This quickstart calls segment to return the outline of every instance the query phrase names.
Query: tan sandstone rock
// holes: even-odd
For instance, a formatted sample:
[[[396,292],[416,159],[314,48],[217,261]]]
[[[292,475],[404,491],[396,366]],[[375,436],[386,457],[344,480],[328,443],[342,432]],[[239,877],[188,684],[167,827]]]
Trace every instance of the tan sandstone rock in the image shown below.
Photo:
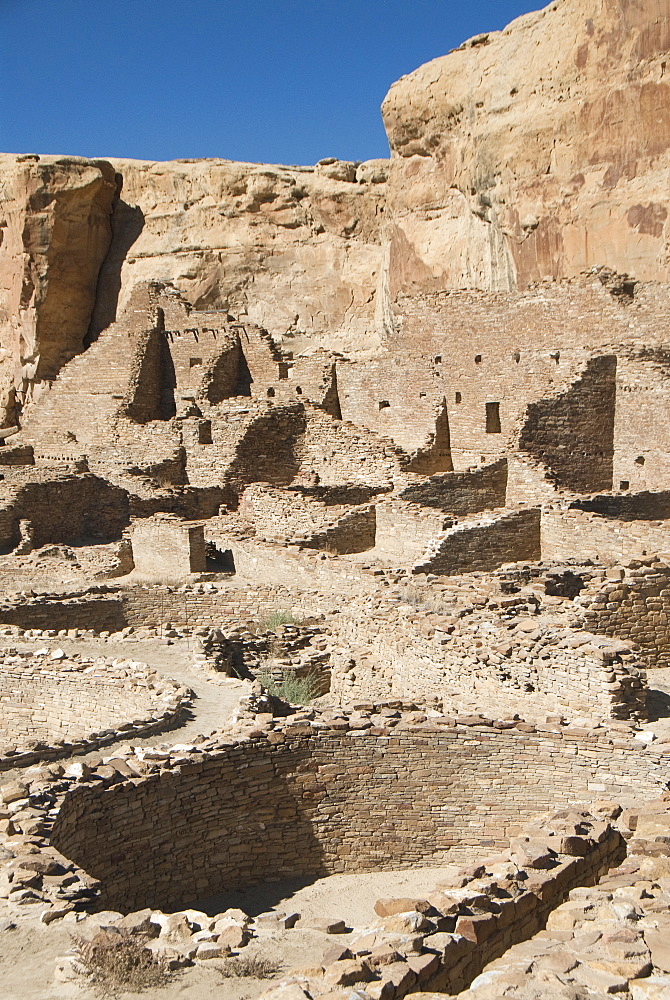
[[[502,31],[482,35],[400,79],[389,91],[382,109],[392,151],[389,185],[389,260],[388,291],[392,302],[400,293],[466,288],[505,291],[548,276],[568,278],[593,265],[605,265],[644,280],[665,280],[668,261],[668,187],[670,124],[670,94],[664,72],[669,37],[667,0],[620,4],[611,0],[563,0],[516,19]]]

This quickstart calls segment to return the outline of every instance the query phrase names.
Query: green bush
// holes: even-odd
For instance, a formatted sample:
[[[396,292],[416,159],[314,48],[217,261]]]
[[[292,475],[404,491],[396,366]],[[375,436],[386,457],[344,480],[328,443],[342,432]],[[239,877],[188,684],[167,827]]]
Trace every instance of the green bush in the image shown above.
[[[274,631],[281,626],[291,624],[298,624],[290,611],[275,611],[262,621],[259,626],[262,631]]]
[[[318,694],[320,683],[319,674],[312,672],[300,677],[288,672],[282,677],[281,681],[276,681],[268,670],[258,674],[257,678],[270,694],[292,704],[308,705]]]

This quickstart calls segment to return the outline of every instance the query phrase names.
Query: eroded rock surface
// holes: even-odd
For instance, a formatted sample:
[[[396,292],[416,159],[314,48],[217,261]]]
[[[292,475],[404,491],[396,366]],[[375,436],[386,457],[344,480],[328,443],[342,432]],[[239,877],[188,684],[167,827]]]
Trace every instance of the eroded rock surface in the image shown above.
[[[570,277],[594,265],[606,265],[645,280],[666,280],[668,263],[667,208],[670,101],[664,66],[669,42],[668,3],[662,0],[638,3],[591,0],[564,0],[519,18],[502,31],[476,37],[454,51],[423,66],[393,85],[381,109],[393,152],[389,185],[389,290],[392,301],[397,293],[461,288],[506,291],[546,277]]]

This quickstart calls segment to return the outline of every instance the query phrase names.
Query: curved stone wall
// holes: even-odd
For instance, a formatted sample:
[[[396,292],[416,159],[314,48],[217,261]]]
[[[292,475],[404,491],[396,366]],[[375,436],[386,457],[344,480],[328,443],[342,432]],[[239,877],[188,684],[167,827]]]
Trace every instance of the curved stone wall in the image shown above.
[[[158,731],[176,721],[189,694],[186,688],[155,673],[143,664],[130,661],[93,661],[85,659],[67,659],[59,650],[53,660],[45,649],[42,658],[30,653],[5,655],[0,662],[0,770],[46,758],[77,752],[122,739]]]
[[[322,724],[289,723],[286,727],[204,753],[183,751],[170,760],[167,753],[150,758],[161,768],[141,781],[120,780],[106,788],[97,783],[77,785],[63,800],[50,843],[101,883],[100,905],[125,910],[146,906],[171,908],[210,894],[300,874],[318,876],[334,872],[394,868],[436,862],[453,846],[497,847],[518,831],[525,818],[547,809],[610,796],[619,801],[653,797],[668,779],[668,754],[655,757],[637,741],[613,740],[603,733],[591,737],[572,732],[532,733],[468,727],[408,726],[387,736],[352,730],[337,732]]]

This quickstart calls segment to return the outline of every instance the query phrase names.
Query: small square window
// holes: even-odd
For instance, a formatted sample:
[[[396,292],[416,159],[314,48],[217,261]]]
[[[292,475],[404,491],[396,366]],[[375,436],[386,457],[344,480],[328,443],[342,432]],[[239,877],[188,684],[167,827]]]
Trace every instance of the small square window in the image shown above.
[[[189,360],[189,368],[197,367],[202,365],[202,357],[191,357]]]
[[[629,481],[625,480],[621,480],[623,481],[620,481],[620,490],[623,491],[628,490],[630,485]]]
[[[386,400],[381,400],[378,404],[379,411],[390,407],[390,402]]]

